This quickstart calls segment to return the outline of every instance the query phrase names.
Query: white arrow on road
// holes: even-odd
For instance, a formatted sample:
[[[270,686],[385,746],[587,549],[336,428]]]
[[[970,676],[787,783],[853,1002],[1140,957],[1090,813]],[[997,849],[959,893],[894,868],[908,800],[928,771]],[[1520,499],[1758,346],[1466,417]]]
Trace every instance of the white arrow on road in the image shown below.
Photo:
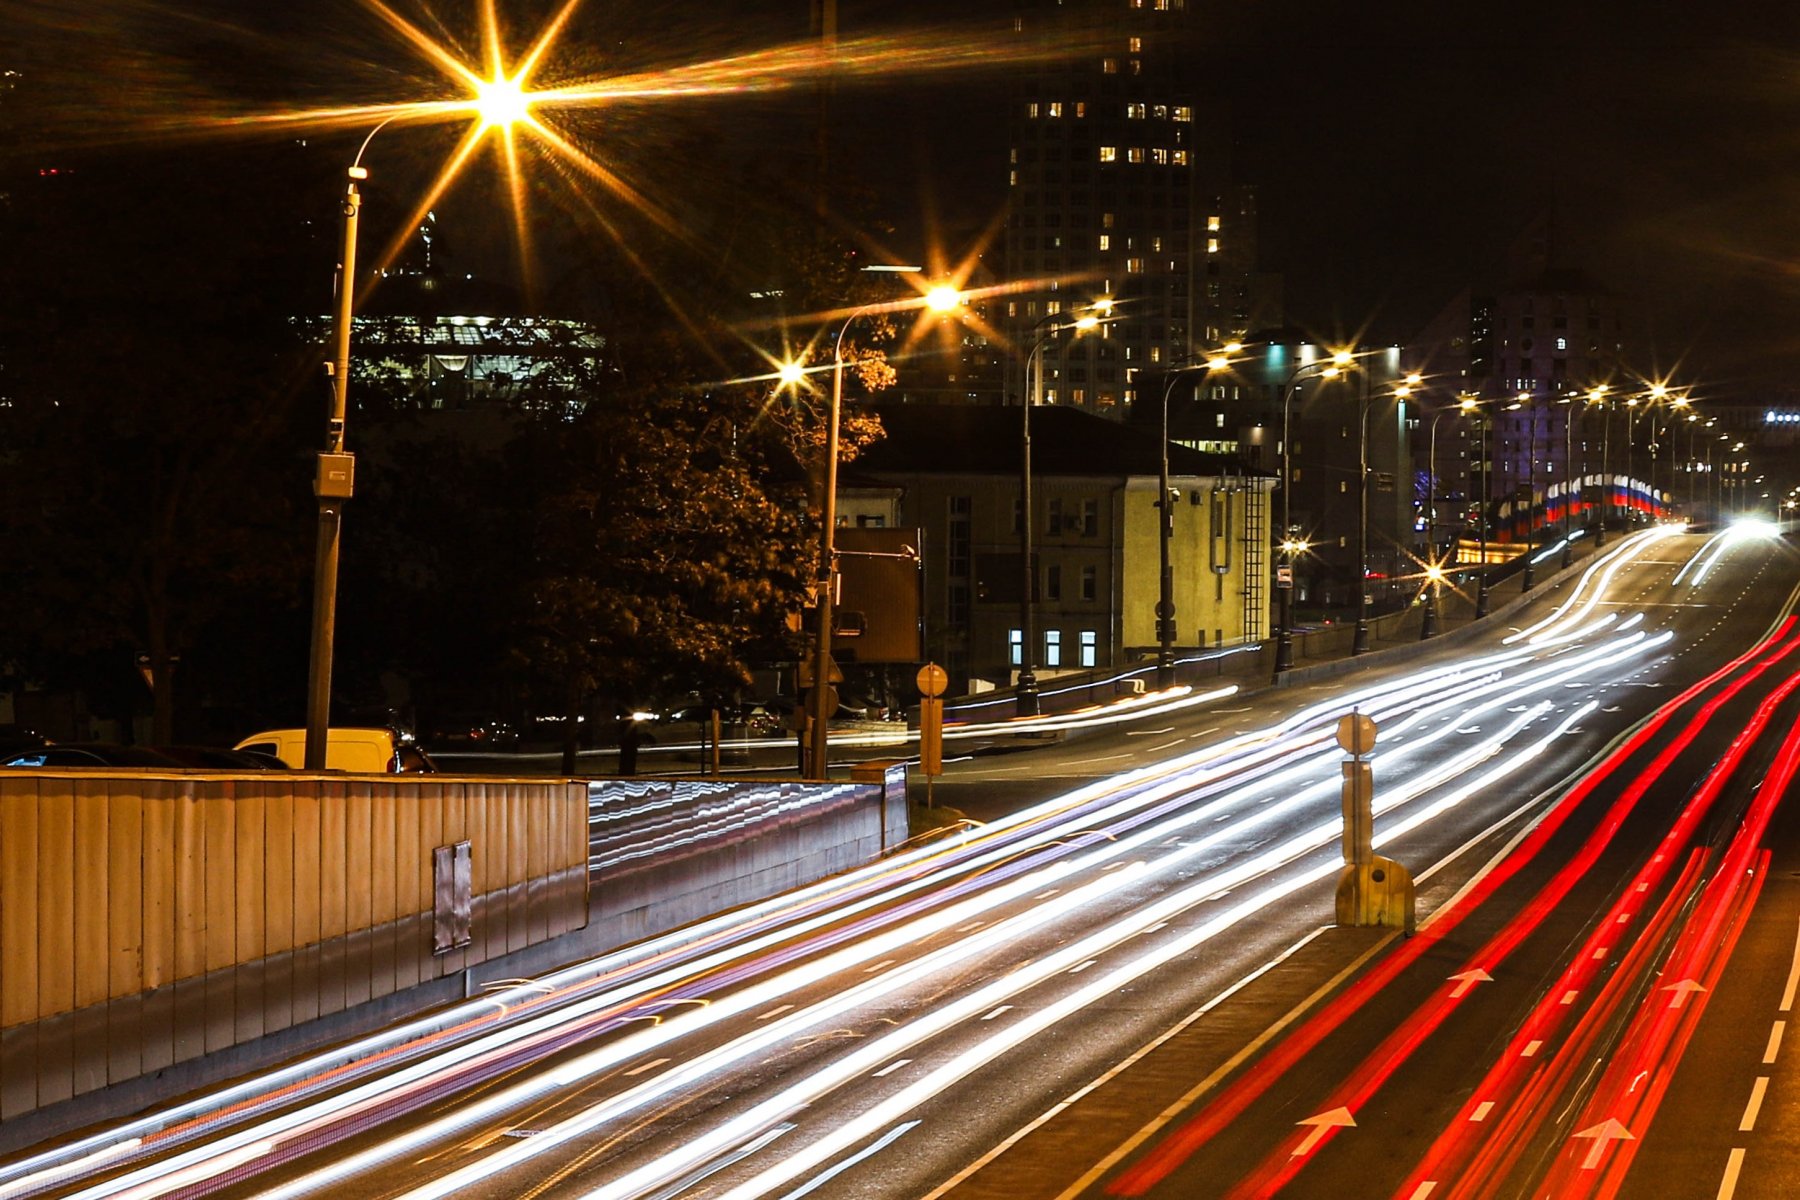
[[[1339,1108],[1298,1121],[1297,1125],[1312,1127],[1308,1133],[1291,1153],[1290,1157],[1308,1154],[1325,1135],[1330,1128],[1353,1127],[1357,1124],[1347,1107]]]
[[[1672,993],[1668,1007],[1672,1009],[1681,1009],[1692,994],[1708,990],[1703,986],[1691,978],[1669,985],[1665,985],[1661,990]]]
[[[1605,1122],[1575,1133],[1574,1138],[1592,1139],[1593,1144],[1582,1164],[1582,1170],[1596,1169],[1609,1143],[1616,1140],[1635,1140],[1634,1135],[1620,1122],[1614,1118],[1610,1118]]]
[[[1484,970],[1477,968],[1447,977],[1449,980],[1456,981],[1457,985],[1450,994],[1450,998],[1459,998],[1471,989],[1476,983],[1491,981],[1492,977]]]

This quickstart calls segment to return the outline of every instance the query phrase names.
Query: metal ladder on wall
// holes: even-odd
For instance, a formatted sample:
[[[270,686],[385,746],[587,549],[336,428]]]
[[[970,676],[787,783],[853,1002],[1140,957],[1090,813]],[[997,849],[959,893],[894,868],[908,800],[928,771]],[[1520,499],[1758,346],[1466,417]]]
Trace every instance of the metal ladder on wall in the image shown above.
[[[1243,628],[1245,641],[1259,641],[1267,636],[1268,610],[1266,591],[1268,580],[1267,552],[1268,545],[1266,509],[1267,497],[1265,490],[1251,481],[1242,491],[1245,499],[1243,574]]]

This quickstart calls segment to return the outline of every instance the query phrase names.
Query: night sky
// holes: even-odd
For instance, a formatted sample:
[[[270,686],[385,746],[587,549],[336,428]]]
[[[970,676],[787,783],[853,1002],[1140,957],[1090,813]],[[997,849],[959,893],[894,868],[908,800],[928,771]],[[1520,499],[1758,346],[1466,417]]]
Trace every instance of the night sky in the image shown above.
[[[1320,333],[1406,339],[1468,282],[1492,282],[1510,240],[1554,204],[1559,259],[1642,303],[1649,320],[1642,367],[1678,371],[1716,394],[1781,378],[1795,349],[1793,263],[1799,250],[1800,6],[1772,2],[1672,5],[1612,0],[1584,4],[1254,3],[1220,6],[1199,0],[1195,69],[1204,89],[1230,118],[1237,177],[1261,189],[1263,267],[1285,274],[1289,318]],[[315,104],[350,95],[397,97],[429,93],[433,78],[353,0],[188,3],[167,8],[102,0],[0,0],[0,22],[27,33],[15,60],[68,81],[68,112],[44,136],[91,132],[111,115],[176,111],[185,103]],[[876,185],[897,226],[895,253],[916,256],[928,228],[955,253],[1005,206],[1004,81],[991,71],[844,87],[838,101],[839,156]],[[570,48],[595,67],[623,61],[662,63],[739,51],[804,35],[806,0],[663,4],[585,1]],[[622,150],[683,214],[730,197],[692,193],[702,155],[726,143],[738,156],[784,155],[809,111],[804,92],[699,103],[652,136],[643,114],[583,131]],[[841,35],[1005,27],[1012,6],[929,0],[842,0]],[[410,148],[387,147],[385,168],[413,153],[422,167],[443,144],[409,134]],[[521,28],[549,5],[508,5]]]

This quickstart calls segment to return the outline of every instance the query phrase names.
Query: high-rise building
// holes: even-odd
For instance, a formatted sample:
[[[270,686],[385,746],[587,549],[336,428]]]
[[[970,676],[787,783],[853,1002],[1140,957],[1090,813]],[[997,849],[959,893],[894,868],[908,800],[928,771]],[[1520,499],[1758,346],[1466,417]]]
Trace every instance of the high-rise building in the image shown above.
[[[1275,317],[1268,309],[1269,288],[1254,275],[1255,192],[1226,182],[1225,138],[1199,106],[1196,63],[1184,40],[1193,16],[1185,0],[1018,0],[1013,32],[1040,56],[1016,79],[1009,116],[1011,210],[1005,238],[1006,272],[1013,285],[997,322],[1016,348],[1006,376],[1009,403],[1025,396],[1025,359],[1041,331],[1103,296],[1114,299],[1113,320],[1088,337],[1058,337],[1042,350],[1038,399],[1118,418],[1169,365]]]

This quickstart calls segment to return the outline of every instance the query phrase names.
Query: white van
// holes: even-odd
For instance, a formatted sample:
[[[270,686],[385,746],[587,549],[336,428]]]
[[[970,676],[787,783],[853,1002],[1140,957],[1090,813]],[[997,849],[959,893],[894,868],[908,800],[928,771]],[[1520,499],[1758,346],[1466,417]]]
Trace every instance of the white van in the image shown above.
[[[367,774],[435,772],[436,766],[419,747],[389,729],[373,727],[333,727],[328,730],[326,769]],[[305,766],[306,729],[279,729],[256,733],[237,743],[234,749],[260,752],[274,755],[292,769],[301,769]]]

